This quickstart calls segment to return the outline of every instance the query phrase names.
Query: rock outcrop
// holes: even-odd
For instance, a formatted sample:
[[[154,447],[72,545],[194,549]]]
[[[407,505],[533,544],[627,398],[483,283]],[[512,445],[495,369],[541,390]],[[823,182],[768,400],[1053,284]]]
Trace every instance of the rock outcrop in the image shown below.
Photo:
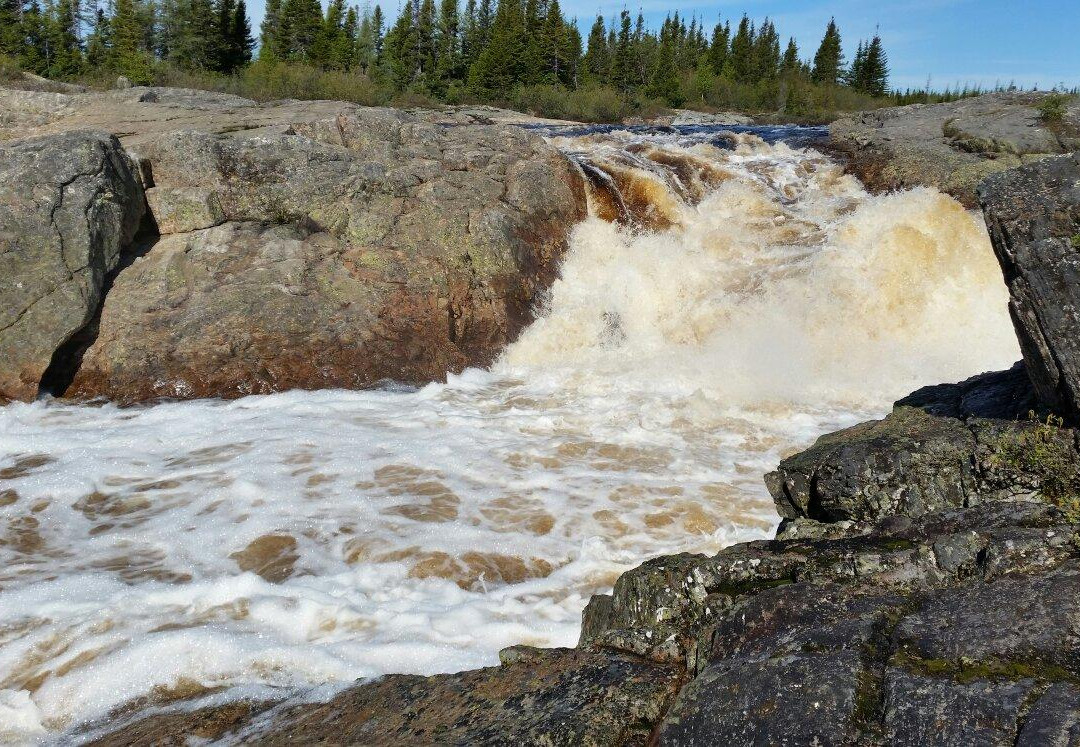
[[[922,185],[935,187],[954,196],[968,207],[976,206],[975,188],[986,176],[1049,156],[1080,149],[1080,99],[1070,103],[1062,122],[1050,123],[1042,121],[1038,107],[1046,93],[990,93],[949,103],[930,105],[921,104],[863,112],[839,119],[831,125],[826,150],[842,156],[851,171],[870,187],[883,191]]]
[[[1030,377],[1042,401],[1073,419],[1080,418],[1080,290],[1080,154],[1074,153],[996,175],[980,185],[979,196],[992,240],[1010,292],[1010,310]]]
[[[65,352],[55,380],[69,397],[106,397],[125,404],[157,398],[232,397],[294,388],[365,387],[387,380],[424,384],[469,366],[487,365],[528,322],[537,299],[555,279],[570,228],[587,214],[584,185],[576,166],[541,138],[517,127],[477,123],[477,117],[452,112],[421,115],[333,102],[281,102],[264,106],[230,95],[175,89],[130,89],[98,94],[4,93],[17,110],[30,95],[36,108],[19,132],[58,132],[89,124],[117,133],[134,161],[146,193],[130,176],[132,194],[124,196],[125,228],[102,246],[101,276],[115,268],[145,202],[147,241],[111,281],[104,305],[96,319],[102,277],[85,297],[77,318],[55,335],[42,334],[30,317],[25,336],[41,347],[42,366],[6,372],[8,358],[0,358],[0,376],[32,382],[6,393],[27,400],[55,352],[77,331],[87,328]],[[27,140],[16,139],[6,147],[15,154]],[[19,271],[46,277],[26,263]],[[0,199],[17,207],[14,193]]]
[[[101,132],[80,131],[0,143],[0,399],[34,399],[55,353],[91,320],[99,304],[107,276],[120,264],[122,251],[133,239],[144,211],[143,191],[134,167],[116,138]]]

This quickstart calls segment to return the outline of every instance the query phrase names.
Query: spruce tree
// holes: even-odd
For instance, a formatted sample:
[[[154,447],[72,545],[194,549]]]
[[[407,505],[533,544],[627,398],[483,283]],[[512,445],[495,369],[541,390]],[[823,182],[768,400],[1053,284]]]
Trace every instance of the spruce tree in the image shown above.
[[[16,58],[22,53],[25,42],[24,30],[22,20],[22,5],[21,0],[0,0],[0,54]],[[98,16],[102,15],[99,9]]]
[[[877,33],[865,51],[864,70],[864,91],[874,97],[884,97],[888,91],[888,80],[889,74],[887,56],[884,50],[880,36]]]
[[[332,65],[339,69],[350,71],[354,69],[357,63],[357,40],[359,29],[359,22],[356,6],[350,6],[347,10],[341,32],[336,38],[331,53]]]
[[[608,74],[610,62],[607,40],[607,33],[603,16],[598,14],[590,30],[587,42],[587,46],[582,65],[582,72],[585,79],[591,82],[600,82],[606,80]]]
[[[723,73],[724,67],[728,60],[730,48],[730,27],[727,25],[722,25],[718,22],[713,29],[713,33],[709,51],[709,62],[714,74],[719,75]]]
[[[109,63],[109,52],[111,44],[111,25],[109,17],[105,14],[104,10],[98,7],[92,30],[87,39],[86,45],[87,49],[86,56],[88,65],[95,69],[104,69]]]
[[[260,41],[259,58],[265,60],[282,59],[280,19],[281,5],[281,0],[266,0],[264,18],[260,27]]]
[[[800,63],[798,55],[798,48],[794,37],[790,37],[781,62],[781,71],[783,75],[789,77],[798,73],[800,68]]]
[[[474,91],[505,94],[522,78],[524,57],[526,44],[523,8],[519,0],[499,0],[495,17],[490,31],[490,41],[480,54],[470,71],[469,85]]]
[[[750,82],[754,72],[754,30],[748,17],[744,14],[732,41],[730,59],[733,78],[740,82]]]
[[[50,9],[45,18],[45,35],[47,55],[47,76],[62,78],[76,75],[83,71],[83,58],[79,39],[76,6],[73,0],[59,0]]]
[[[372,13],[365,11],[360,23],[356,39],[355,65],[360,71],[370,76],[374,72],[375,54],[375,35],[374,31]]]
[[[47,75],[49,58],[47,44],[47,23],[38,0],[31,0],[30,4],[22,12],[22,31],[25,43],[18,56],[19,63],[22,68],[41,75]]]
[[[630,90],[633,82],[633,60],[631,26],[631,16],[624,8],[620,15],[620,26],[613,54],[611,72],[610,76],[612,85],[621,92],[626,93]]]
[[[437,21],[436,7],[434,0],[421,0],[416,13],[417,23],[417,47],[420,72],[424,86],[429,91],[434,89],[437,85],[436,75],[437,59],[436,33]]]
[[[231,72],[234,66],[232,62],[233,54],[231,47],[231,27],[232,19],[235,8],[235,0],[216,0],[216,18],[214,40],[216,48],[215,52],[216,58],[214,69],[223,72]]]
[[[779,36],[772,22],[766,18],[759,29],[753,44],[753,69],[751,77],[752,81],[771,80],[778,75],[780,64],[780,57]]]
[[[678,107],[682,102],[675,62],[676,27],[673,23],[666,34],[662,32],[653,74],[646,93],[651,97],[662,99],[670,106]]]
[[[309,60],[324,25],[322,10],[319,0],[284,0],[280,12],[281,19],[280,26],[282,38],[282,52],[285,59],[300,61]]]
[[[384,63],[395,87],[403,90],[412,85],[419,75],[419,61],[416,28],[414,20],[415,6],[411,0],[405,3],[396,22],[386,34],[384,52]]]
[[[144,31],[133,0],[114,0],[111,19],[111,40],[107,55],[108,65],[110,69],[127,77],[135,84],[144,84],[151,82],[153,76],[152,62],[148,53],[143,50]]]
[[[231,52],[231,71],[250,64],[255,43],[252,34],[251,24],[246,11],[245,0],[237,0],[230,26],[229,35],[229,44]]]
[[[441,0],[436,38],[437,48],[437,65],[436,76],[440,88],[445,88],[451,81],[460,77],[461,69],[461,49],[460,24],[458,0]]]
[[[813,81],[821,85],[835,85],[839,82],[844,62],[843,58],[840,34],[834,19],[831,19],[821,43],[815,55],[813,69],[811,75]]]

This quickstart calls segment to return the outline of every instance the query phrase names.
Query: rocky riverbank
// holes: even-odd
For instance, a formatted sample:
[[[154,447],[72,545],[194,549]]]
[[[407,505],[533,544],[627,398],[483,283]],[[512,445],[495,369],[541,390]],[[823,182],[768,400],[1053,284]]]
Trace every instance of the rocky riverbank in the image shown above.
[[[232,96],[176,89],[134,88],[100,94],[67,94],[1,89],[0,176],[0,398],[30,400],[42,392],[133,402],[156,398],[231,397],[295,388],[366,387],[385,379],[423,383],[470,366],[487,365],[530,320],[535,298],[554,281],[570,227],[586,215],[585,183],[572,163],[537,135],[467,112],[415,114],[329,102],[282,102],[264,106]]]
[[[942,104],[905,106],[857,113],[837,120],[829,127],[829,138],[822,148],[846,162],[850,171],[871,188],[882,191],[928,185],[950,194],[969,207],[976,206],[976,185],[989,175],[1050,156],[1071,152],[1080,148],[1080,99],[1070,102],[1061,121],[1045,122],[1038,108],[1048,94],[1015,92],[990,94]]]
[[[501,652],[502,667],[427,678],[395,675],[319,698],[311,695],[275,702],[215,703],[212,696],[126,717],[120,713],[106,726],[82,734],[100,744],[179,743],[179,735],[286,742],[509,744],[762,744],[1024,745],[1073,744],[1080,736],[1080,485],[1080,442],[1075,424],[1077,321],[1069,304],[1080,223],[1080,161],[1069,155],[1003,173],[984,183],[979,192],[1008,284],[1025,361],[1007,371],[922,389],[897,402],[890,416],[820,438],[813,448],[784,460],[765,480],[784,520],[775,540],[731,546],[715,556],[679,555],[653,559],[620,577],[611,595],[594,596],[584,614],[581,642],[576,649],[546,650],[516,647]]]

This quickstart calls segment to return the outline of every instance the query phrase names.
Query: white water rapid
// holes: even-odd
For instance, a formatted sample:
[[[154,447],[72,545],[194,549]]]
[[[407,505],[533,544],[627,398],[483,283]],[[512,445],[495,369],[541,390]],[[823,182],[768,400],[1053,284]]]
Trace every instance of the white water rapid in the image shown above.
[[[618,574],[659,553],[715,551],[733,542],[768,536],[778,521],[761,475],[818,435],[886,411],[892,400],[918,387],[1007,367],[1018,357],[1001,278],[980,219],[941,194],[923,189],[873,198],[822,155],[745,134],[726,139],[701,128],[691,133],[610,132],[549,136],[577,158],[592,182],[592,217],[573,229],[570,252],[540,317],[489,371],[472,370],[418,390],[292,392],[230,401],[193,401],[123,409],[45,401],[0,407],[0,742],[45,739],[132,701],[215,693],[223,697],[281,687],[334,685],[387,672],[435,673],[494,664],[500,648],[514,643],[573,646],[588,596],[609,589]]]

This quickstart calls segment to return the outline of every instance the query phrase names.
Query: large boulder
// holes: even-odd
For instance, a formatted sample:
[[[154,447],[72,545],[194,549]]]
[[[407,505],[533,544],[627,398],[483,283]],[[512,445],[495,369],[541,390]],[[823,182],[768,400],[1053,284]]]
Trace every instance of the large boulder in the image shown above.
[[[530,320],[533,304],[555,278],[571,227],[587,214],[581,178],[571,162],[540,138],[518,128],[499,126],[442,127],[396,111],[340,105],[335,116],[291,125],[289,132],[238,136],[179,130],[133,147],[148,181],[147,200],[162,239],[119,275],[104,305],[97,338],[87,350],[68,395],[131,402],[158,397],[232,397],[294,388],[367,387],[387,379],[415,383],[441,379],[447,372],[490,363]]]
[[[929,185],[954,196],[970,208],[976,204],[975,185],[989,175],[1039,159],[1080,148],[1080,99],[1069,103],[1061,123],[1043,121],[1038,108],[1048,93],[1013,92],[989,94],[941,104],[884,108],[845,116],[830,125],[826,149],[843,157],[851,171],[870,187],[881,191]]]
[[[98,307],[107,275],[117,267],[123,251],[137,231],[144,209],[143,191],[132,163],[115,137],[105,133],[80,131],[32,138],[0,144],[0,398],[31,400],[37,396],[44,375],[57,350],[87,325]]]
[[[1067,500],[1069,490],[1078,485],[1076,465],[1080,460],[1077,435],[1071,428],[1059,427],[1055,421],[1030,417],[1044,415],[1022,363],[1008,371],[978,375],[964,382],[926,387],[900,400],[887,417],[823,436],[810,448],[786,459],[764,479],[787,526],[806,520],[821,523],[847,522],[865,526],[891,516],[917,516],[947,508],[967,506],[983,501],[1034,495],[1042,490],[1055,500]]]
[[[1080,154],[1074,153],[998,174],[979,186],[979,195],[994,246],[1010,292],[1010,310],[1031,379],[1041,399],[1070,418],[1080,417]]]

